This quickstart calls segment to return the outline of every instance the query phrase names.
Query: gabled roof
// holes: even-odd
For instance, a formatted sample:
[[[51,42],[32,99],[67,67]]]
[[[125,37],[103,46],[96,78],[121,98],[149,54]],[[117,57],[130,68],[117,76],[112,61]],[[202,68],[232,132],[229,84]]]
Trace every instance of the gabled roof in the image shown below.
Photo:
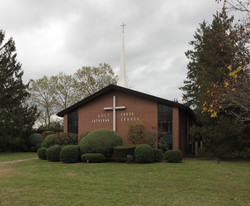
[[[57,113],[58,116],[63,117],[64,115],[65,114],[74,110],[84,105],[89,102],[94,100],[104,94],[108,92],[113,90],[122,92],[137,96],[138,97],[143,97],[141,98],[152,100],[162,104],[166,104],[166,105],[179,108],[184,109],[191,112],[193,111],[188,107],[182,104],[172,101],[154,96],[140,92],[130,89],[115,85],[111,84],[110,85],[89,96],[78,102],[61,111]]]

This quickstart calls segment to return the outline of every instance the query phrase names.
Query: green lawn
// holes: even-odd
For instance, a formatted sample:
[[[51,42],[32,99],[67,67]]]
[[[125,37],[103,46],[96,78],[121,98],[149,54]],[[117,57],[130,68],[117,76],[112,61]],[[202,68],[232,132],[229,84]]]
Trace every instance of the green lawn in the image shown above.
[[[27,152],[18,152],[16,153],[0,153],[0,162],[4,161],[8,161],[20,159],[24,159],[28,158],[37,157],[37,153]]]
[[[0,166],[0,205],[20,205],[25,206],[50,205],[54,206],[69,205],[91,205],[150,205],[154,206],[161,205],[207,205],[211,206],[220,205],[250,205],[250,162],[221,162],[190,159],[186,159],[181,163],[126,164],[124,163],[102,163],[96,164],[86,163],[66,164],[59,162],[54,163],[43,160],[37,160]]]

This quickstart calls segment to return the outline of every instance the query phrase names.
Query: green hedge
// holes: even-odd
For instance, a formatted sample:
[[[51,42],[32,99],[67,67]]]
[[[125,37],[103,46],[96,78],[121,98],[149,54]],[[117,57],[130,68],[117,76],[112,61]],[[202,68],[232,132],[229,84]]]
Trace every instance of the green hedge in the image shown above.
[[[81,155],[81,160],[84,162],[93,163],[104,162],[106,158],[105,157],[103,154],[97,153],[89,153]]]
[[[152,148],[152,147],[147,144],[141,144],[136,147],[134,152],[135,160],[138,163],[150,163],[154,161],[154,152]]]
[[[44,131],[44,136],[46,137],[50,135],[54,134],[54,131]]]
[[[117,133],[111,130],[107,129],[99,129],[89,133],[87,136],[82,139],[81,140],[79,144],[81,154],[90,153],[100,153],[104,155],[106,159],[110,159],[112,155],[113,151],[113,147],[117,146],[122,144],[122,140],[121,136]]]
[[[126,156],[126,162],[129,163],[134,163],[134,156],[133,156],[129,154]]]
[[[42,147],[38,149],[38,155],[39,159],[46,160],[46,151],[47,149],[43,147]]]
[[[79,156],[78,145],[68,145],[64,147],[63,147],[60,153],[60,160],[65,163],[73,163],[78,162]]]
[[[28,139],[28,143],[30,147],[31,151],[37,151],[37,148],[38,150],[41,146],[43,141],[43,139],[42,135],[38,133],[33,133],[35,134],[30,135]]]
[[[113,148],[113,159],[117,161],[118,162],[126,162],[127,160],[127,155],[131,155],[134,156],[134,151],[137,145],[119,145],[121,146],[117,146]]]
[[[61,148],[59,145],[55,145],[50,147],[46,150],[46,155],[48,160],[51,161],[56,162],[54,161],[58,161],[60,160],[60,156]]]
[[[177,163],[181,162],[183,158],[182,153],[180,150],[170,150],[166,152],[165,155],[165,159],[169,162],[173,163]]]
[[[89,134],[88,130],[87,132],[84,132],[80,134],[80,140],[85,137]]]
[[[42,147],[48,148],[52,146],[57,144],[58,138],[59,137],[55,134],[50,134],[52,135],[49,135],[44,139],[42,143]]]
[[[78,143],[78,136],[76,134],[68,133],[64,133],[60,135],[58,139],[59,146],[60,145],[77,145]]]
[[[161,149],[155,149],[154,147],[153,151],[154,149],[154,162],[161,162],[163,158],[163,154]]]

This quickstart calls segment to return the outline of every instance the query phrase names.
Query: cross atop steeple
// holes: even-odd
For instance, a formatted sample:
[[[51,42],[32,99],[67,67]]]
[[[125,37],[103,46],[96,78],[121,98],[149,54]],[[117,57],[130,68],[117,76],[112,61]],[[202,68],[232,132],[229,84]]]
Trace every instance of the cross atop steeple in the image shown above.
[[[126,23],[125,25],[123,21],[123,24],[120,26],[123,27],[122,29],[122,33],[124,33],[124,28],[126,25]]]

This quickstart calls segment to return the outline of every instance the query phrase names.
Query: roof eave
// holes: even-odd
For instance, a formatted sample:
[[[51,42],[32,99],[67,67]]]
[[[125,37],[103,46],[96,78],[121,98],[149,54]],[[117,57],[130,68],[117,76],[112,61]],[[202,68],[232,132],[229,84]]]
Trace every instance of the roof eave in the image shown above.
[[[78,108],[79,107],[89,102],[103,94],[113,89],[127,93],[133,94],[140,97],[150,99],[159,103],[163,103],[168,105],[170,106],[177,107],[182,109],[191,110],[189,107],[182,104],[165,99],[151,95],[140,92],[126,88],[119,86],[111,84],[110,85],[85,98],[76,103],[61,111],[56,114],[61,117],[62,117],[67,113]]]

